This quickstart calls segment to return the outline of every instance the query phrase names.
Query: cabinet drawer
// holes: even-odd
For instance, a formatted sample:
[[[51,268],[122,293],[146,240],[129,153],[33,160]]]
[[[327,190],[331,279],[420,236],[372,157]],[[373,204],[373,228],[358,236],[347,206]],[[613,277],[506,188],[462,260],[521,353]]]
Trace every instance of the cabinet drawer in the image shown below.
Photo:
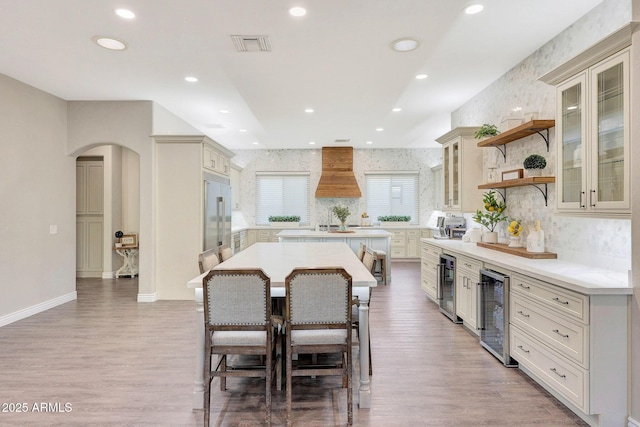
[[[561,289],[557,287],[535,279],[517,274],[512,274],[511,290],[515,293],[521,293],[528,296],[538,302],[573,318],[577,319],[586,324],[589,324],[589,297],[566,289]]]
[[[391,240],[391,246],[394,247],[394,246],[399,247],[404,247],[405,245],[405,239],[403,238],[399,238],[393,237]]]
[[[457,259],[456,268],[458,269],[462,269],[474,274],[478,275],[480,270],[482,267],[482,262],[477,260],[456,254],[456,261]]]
[[[393,248],[392,246],[391,253],[391,258],[402,258],[406,257],[406,252],[404,247],[397,248]]]
[[[423,243],[421,253],[423,258],[428,258],[432,260],[437,263],[439,262],[439,258],[442,253],[442,249],[425,243]]]
[[[510,330],[510,353],[521,365],[529,370],[545,383],[585,412],[589,414],[589,408],[587,407],[588,397],[589,371],[564,360],[557,354],[523,331],[514,326]]]
[[[399,230],[395,230],[391,229],[392,230],[384,230],[390,232],[392,235],[392,239],[396,238],[400,238],[404,239],[406,235],[406,230],[403,229]]]
[[[510,323],[516,325],[569,359],[577,363],[585,369],[589,369],[588,350],[589,340],[588,336],[589,326],[557,315],[552,311],[514,292],[511,299],[510,308]]]
[[[420,230],[406,230],[406,233],[407,237],[420,237],[421,233]]]

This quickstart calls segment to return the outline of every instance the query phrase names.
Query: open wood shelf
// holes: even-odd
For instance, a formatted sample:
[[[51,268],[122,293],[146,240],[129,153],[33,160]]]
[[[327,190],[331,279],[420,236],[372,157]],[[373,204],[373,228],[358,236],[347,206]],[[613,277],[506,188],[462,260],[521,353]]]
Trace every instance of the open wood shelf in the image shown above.
[[[552,120],[533,120],[501,133],[496,136],[486,139],[477,143],[477,147],[483,147],[504,145],[508,143],[531,135],[535,133],[539,134],[543,130],[547,130],[550,128],[555,126],[555,120],[551,119]]]
[[[498,251],[509,254],[531,259],[557,259],[557,254],[549,252],[543,252],[539,253],[533,252],[529,252],[523,247],[518,248],[510,247],[506,244],[493,244],[478,242],[477,246]]]
[[[478,189],[504,189],[504,192],[497,191],[499,192],[506,204],[506,188],[526,186],[530,185],[538,189],[544,197],[545,202],[545,206],[547,206],[548,200],[548,191],[547,184],[555,182],[555,176],[541,176],[539,177],[530,177],[503,181],[478,185]]]
[[[541,176],[539,177],[529,177],[525,178],[502,181],[493,183],[482,184],[478,186],[478,189],[488,189],[503,188],[516,187],[528,185],[544,184],[551,183],[555,182],[555,176]]]

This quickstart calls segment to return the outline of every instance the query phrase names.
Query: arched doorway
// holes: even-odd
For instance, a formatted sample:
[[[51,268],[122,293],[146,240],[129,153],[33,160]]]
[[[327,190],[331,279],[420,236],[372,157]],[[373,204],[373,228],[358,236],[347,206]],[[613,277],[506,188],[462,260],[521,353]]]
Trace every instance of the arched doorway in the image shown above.
[[[104,279],[114,279],[116,270],[123,264],[123,258],[114,251],[114,235],[116,231],[139,235],[140,226],[140,158],[137,153],[125,147],[115,144],[95,145],[76,156],[77,173],[76,178],[77,213],[76,211],[77,237],[76,245],[77,261],[76,277],[98,277]],[[99,177],[98,168],[102,171],[102,182],[98,185]]]

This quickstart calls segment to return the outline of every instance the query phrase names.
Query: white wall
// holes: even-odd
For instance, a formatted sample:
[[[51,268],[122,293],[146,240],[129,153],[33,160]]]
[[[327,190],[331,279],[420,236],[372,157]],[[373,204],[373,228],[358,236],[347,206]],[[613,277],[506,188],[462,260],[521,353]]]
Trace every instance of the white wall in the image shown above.
[[[63,302],[75,299],[75,247],[76,243],[75,216],[75,159],[68,156],[66,151],[67,129],[67,115],[65,101],[0,74],[0,145],[1,149],[0,166],[0,320],[1,326]],[[50,225],[57,225],[57,234],[50,234]]]
[[[67,148],[69,155],[74,157],[92,147],[108,144],[115,144],[128,148],[139,155],[139,241],[140,248],[139,265],[138,301],[152,301],[156,299],[154,267],[155,259],[155,216],[154,203],[155,191],[154,168],[154,145],[151,138],[152,126],[153,104],[148,101],[70,101],[68,105],[68,143]],[[123,224],[135,229],[135,224],[129,223]],[[131,157],[127,155],[127,161],[131,162]]]
[[[248,225],[255,225],[255,171],[310,171],[310,182],[312,199],[311,220],[312,225],[326,223],[328,209],[337,204],[347,205],[352,213],[347,223],[359,223],[360,213],[365,211],[364,173],[370,171],[400,171],[407,170],[420,172],[420,225],[425,226],[436,205],[434,200],[432,167],[442,162],[441,148],[424,148],[422,149],[354,149],[354,173],[363,196],[358,199],[316,199],[314,195],[319,181],[322,167],[322,156],[321,149],[305,150],[236,150],[233,162],[243,168],[240,174],[241,198],[241,213]],[[333,223],[338,224],[337,220],[333,217]]]

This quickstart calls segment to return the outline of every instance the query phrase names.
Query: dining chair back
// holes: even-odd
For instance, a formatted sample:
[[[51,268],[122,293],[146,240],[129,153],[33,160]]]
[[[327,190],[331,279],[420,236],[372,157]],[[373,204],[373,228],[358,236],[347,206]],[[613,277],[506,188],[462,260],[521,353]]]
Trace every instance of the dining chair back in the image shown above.
[[[362,261],[366,252],[367,247],[366,246],[364,243],[360,243],[359,246],[358,253],[357,251],[357,256],[360,261]]]
[[[280,373],[278,358],[276,354],[277,330],[273,324],[271,312],[270,279],[260,268],[246,270],[211,270],[203,280],[203,291],[205,334],[205,365],[204,369],[205,387],[205,409],[204,413],[205,427],[209,426],[210,410],[210,390],[212,378],[220,377],[220,390],[226,390],[226,377],[265,377],[266,423],[271,426],[271,385],[274,372]],[[228,355],[262,355],[266,361],[263,367],[262,362],[249,366],[230,366]],[[215,354],[219,355],[217,365],[212,369],[211,358]]]
[[[199,254],[198,258],[198,262],[199,268],[201,274],[212,270],[215,266],[219,264],[218,251],[215,249],[209,249]]]
[[[342,376],[343,386],[347,388],[347,398],[348,424],[352,425],[353,420],[352,371],[352,308],[352,278],[343,268],[332,267],[328,268],[296,268],[285,278],[286,296],[286,314],[285,318],[286,344],[286,359],[287,426],[292,426],[292,376],[310,376],[335,375]],[[333,365],[311,365],[293,364],[293,354],[322,354],[324,353],[340,353],[340,361]]]
[[[221,262],[225,261],[233,256],[233,252],[230,246],[226,244],[219,246],[219,257]]]

